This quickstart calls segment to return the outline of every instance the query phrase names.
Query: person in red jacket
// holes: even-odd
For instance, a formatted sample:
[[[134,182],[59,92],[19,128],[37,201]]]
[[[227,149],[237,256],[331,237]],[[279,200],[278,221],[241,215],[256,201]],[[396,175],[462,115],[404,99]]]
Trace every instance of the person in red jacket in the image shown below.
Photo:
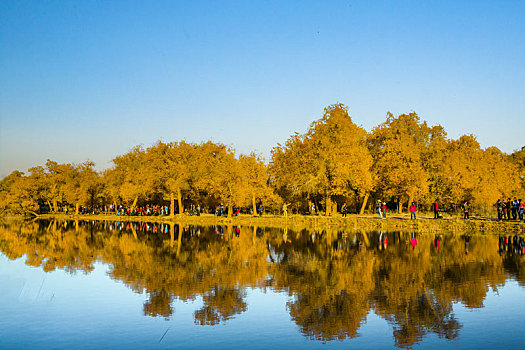
[[[439,204],[437,199],[436,199],[432,206],[432,210],[434,211],[434,219],[438,219],[439,217]]]
[[[416,220],[416,213],[417,209],[415,204],[413,201],[410,207],[411,220]]]

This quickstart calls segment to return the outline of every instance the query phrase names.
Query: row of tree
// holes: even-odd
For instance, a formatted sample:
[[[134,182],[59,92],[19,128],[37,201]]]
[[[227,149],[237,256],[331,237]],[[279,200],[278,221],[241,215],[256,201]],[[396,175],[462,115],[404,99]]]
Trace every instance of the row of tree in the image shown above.
[[[323,117],[313,123],[305,134],[294,133],[283,145],[279,144],[273,148],[269,164],[255,153],[237,156],[231,147],[209,141],[198,144],[183,142],[158,143],[146,149],[138,146],[113,160],[113,167],[102,172],[95,171],[93,162],[88,161],[80,164],[61,164],[48,160],[46,164],[29,169],[28,175],[16,170],[0,182],[0,213],[37,212],[44,202],[54,211],[58,211],[62,205],[95,207],[100,205],[121,204],[132,208],[145,203],[170,205],[170,213],[183,212],[185,207],[196,205],[207,208],[223,203],[228,207],[231,215],[233,205],[251,207],[254,213],[258,204],[279,209],[285,203],[290,203],[294,212],[308,212],[312,205],[330,215],[347,202],[350,210],[363,213],[367,207],[372,209],[376,200],[382,200],[401,211],[414,201],[428,205],[438,198],[445,207],[452,208],[466,201],[485,208],[493,205],[500,198],[525,198],[525,147],[509,155],[494,147],[483,149],[472,135],[465,135],[456,140],[449,139],[441,126],[429,126],[414,113],[395,116],[388,112],[386,121],[368,133],[353,122],[348,113],[348,108],[340,103],[325,108]]]

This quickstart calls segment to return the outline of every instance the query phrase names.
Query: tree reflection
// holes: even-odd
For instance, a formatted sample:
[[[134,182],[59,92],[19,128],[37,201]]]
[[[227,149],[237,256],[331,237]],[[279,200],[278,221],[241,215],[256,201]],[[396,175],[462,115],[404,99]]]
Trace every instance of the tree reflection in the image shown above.
[[[167,293],[165,289],[160,290],[149,293],[149,298],[144,304],[144,315],[156,317],[157,316],[162,316],[168,318],[173,314],[172,303],[172,297]]]
[[[206,293],[203,297],[204,306],[200,309],[194,312],[195,323],[199,325],[214,325],[227,320],[238,314],[245,312],[248,306],[244,300],[246,296],[244,289],[232,288],[216,285],[210,292]]]
[[[340,340],[355,337],[362,322],[364,321],[369,310],[366,301],[357,293],[349,294],[345,291],[341,291],[339,294],[331,295],[319,295],[315,293],[302,293],[297,296],[294,302],[289,302],[287,306],[293,321],[297,323],[300,327],[301,332],[313,339],[328,341],[336,339]]]
[[[286,306],[291,318],[305,337],[324,341],[339,340],[356,337],[368,314],[374,312],[391,324],[396,347],[411,347],[430,333],[449,340],[458,337],[461,327],[453,312],[453,304],[459,302],[469,308],[481,308],[489,290],[498,290],[510,275],[523,285],[525,281],[522,251],[494,236],[468,235],[468,250],[465,237],[452,234],[422,235],[412,232],[367,232],[330,229],[300,230],[220,225],[213,227],[181,226],[176,224],[128,223],[45,222],[38,221],[27,224],[0,225],[0,251],[10,259],[26,258],[26,265],[40,267],[45,271],[61,269],[71,273],[90,273],[97,261],[109,264],[109,277],[122,282],[136,293],[146,293],[147,298],[143,306],[144,315],[169,318],[174,315],[174,300],[188,301],[201,297],[204,305],[193,313],[196,325],[217,325],[247,311],[248,305],[246,290],[250,287],[269,288],[275,291],[287,292],[291,298]]]

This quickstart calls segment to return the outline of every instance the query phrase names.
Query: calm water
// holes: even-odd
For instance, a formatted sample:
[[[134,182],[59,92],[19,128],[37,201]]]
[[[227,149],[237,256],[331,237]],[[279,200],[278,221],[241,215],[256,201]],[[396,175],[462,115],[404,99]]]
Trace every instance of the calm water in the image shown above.
[[[392,232],[297,231],[256,227],[216,226],[205,227],[118,223],[35,222],[30,224],[0,227],[0,348],[228,348],[389,348],[393,347],[462,348],[523,348],[525,321],[525,258],[510,247],[500,246],[497,236],[440,234],[438,243],[435,235]]]

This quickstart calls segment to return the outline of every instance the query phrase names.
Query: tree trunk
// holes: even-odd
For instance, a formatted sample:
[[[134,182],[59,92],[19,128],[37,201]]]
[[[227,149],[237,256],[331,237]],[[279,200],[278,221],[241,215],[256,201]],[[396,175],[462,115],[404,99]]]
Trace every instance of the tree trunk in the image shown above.
[[[413,201],[413,198],[414,196],[412,191],[409,195],[409,196],[407,204],[407,208],[411,208],[410,207]]]
[[[253,216],[257,216],[256,200],[255,195],[254,193],[252,196],[252,202],[253,212]]]
[[[326,216],[330,216],[331,215],[332,203],[331,199],[329,195],[326,195],[325,202],[325,214]]]
[[[179,187],[177,190],[177,196],[179,209],[178,213],[181,214],[185,213],[184,212],[184,210],[182,202],[182,197],[181,190]]]
[[[57,205],[57,201],[55,198],[53,201],[53,207],[52,209],[54,213],[57,213],[58,211]]]
[[[363,215],[369,198],[369,193],[368,191],[365,195],[359,214],[362,215]]]
[[[227,216],[229,219],[232,215],[232,186],[230,183],[228,186],[229,193],[228,200],[228,214]]]
[[[52,205],[48,199],[47,202],[47,203],[50,209],[50,211],[53,211],[53,209]]]
[[[132,213],[136,205],[138,200],[138,196],[135,196],[134,200],[131,206],[130,210]]]
[[[399,196],[397,200],[398,210],[398,214],[401,214],[402,212],[402,202],[400,197]]]
[[[76,203],[75,206],[75,215],[78,215],[79,211],[79,203]]]
[[[169,216],[172,217],[174,216],[175,203],[174,194],[172,191],[170,194],[170,211]]]

